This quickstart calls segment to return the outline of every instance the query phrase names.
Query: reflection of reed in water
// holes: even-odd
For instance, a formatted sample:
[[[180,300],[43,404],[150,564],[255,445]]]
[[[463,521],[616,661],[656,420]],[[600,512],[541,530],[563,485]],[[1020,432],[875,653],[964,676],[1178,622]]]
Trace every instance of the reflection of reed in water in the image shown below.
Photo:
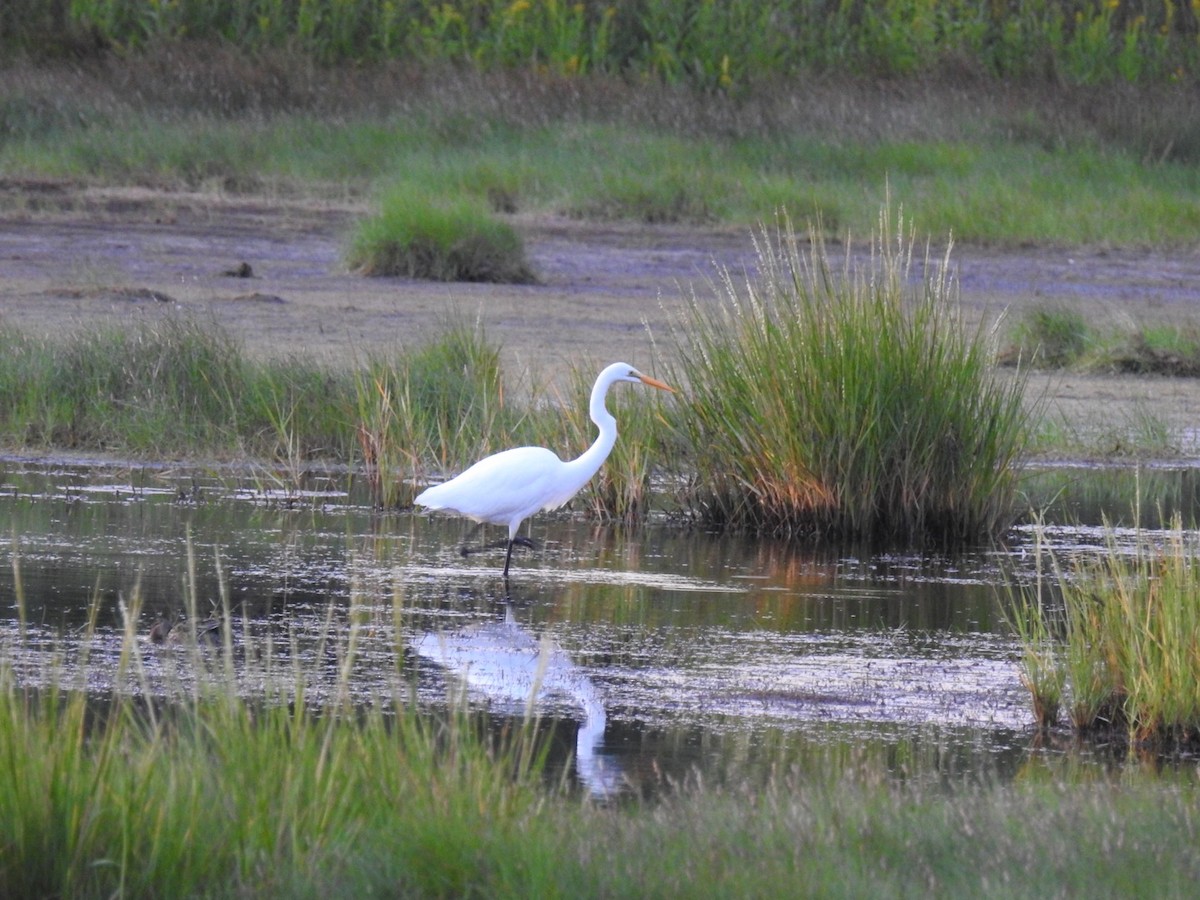
[[[453,630],[423,633],[412,641],[417,654],[442,666],[493,701],[521,706],[529,717],[537,700],[556,695],[566,696],[579,705],[584,714],[576,739],[575,765],[578,777],[595,796],[604,796],[614,793],[620,786],[620,773],[613,761],[602,754],[606,714],[601,694],[594,683],[548,635],[540,639],[515,620],[511,604],[506,604],[504,619],[485,622]]]

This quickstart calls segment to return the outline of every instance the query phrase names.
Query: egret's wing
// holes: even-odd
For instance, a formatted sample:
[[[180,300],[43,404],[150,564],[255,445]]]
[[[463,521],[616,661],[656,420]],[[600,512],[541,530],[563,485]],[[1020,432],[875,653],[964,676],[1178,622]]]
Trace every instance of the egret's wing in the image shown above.
[[[450,481],[427,489],[414,500],[417,505],[459,514],[476,520],[506,525],[518,514],[528,515],[542,508],[547,498],[555,494],[556,478],[564,465],[553,452],[541,447],[523,447],[512,449],[484,458]]]

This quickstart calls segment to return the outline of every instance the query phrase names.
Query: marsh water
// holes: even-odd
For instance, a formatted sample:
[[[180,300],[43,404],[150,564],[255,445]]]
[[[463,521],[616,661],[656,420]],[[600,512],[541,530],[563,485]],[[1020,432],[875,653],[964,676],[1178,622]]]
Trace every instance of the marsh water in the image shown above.
[[[565,514],[534,518],[535,552],[518,550],[509,582],[501,580],[502,551],[460,555],[468,530],[459,519],[375,510],[361,481],[348,472],[294,472],[12,459],[0,460],[0,512],[13,561],[0,568],[0,652],[19,680],[32,686],[67,677],[85,649],[88,661],[79,682],[100,698],[118,689],[165,690],[195,658],[151,644],[144,636],[154,621],[178,621],[193,595],[201,617],[227,604],[243,640],[258,642],[278,664],[235,673],[242,690],[285,701],[301,677],[310,699],[343,689],[363,703],[416,703],[432,712],[462,698],[500,727],[532,712],[549,731],[566,776],[597,795],[642,790],[687,779],[763,778],[781,766],[832,771],[861,765],[897,778],[1008,780],[1063,753],[1036,741],[1015,642],[1002,612],[1011,588],[1036,579],[1035,526],[1021,522],[996,543],[953,554],[880,552],[705,532],[663,519],[630,528]],[[1062,550],[1086,552],[1104,542],[1103,517],[1119,530],[1139,511],[1149,528],[1176,509],[1194,520],[1196,470],[1063,468],[1030,472],[1026,480],[1032,505],[1042,510],[1041,540]],[[122,655],[127,627],[137,628],[137,679]],[[1109,768],[1114,763],[1093,748],[1082,752],[1086,764]],[[354,630],[353,665],[346,668],[343,636]]]

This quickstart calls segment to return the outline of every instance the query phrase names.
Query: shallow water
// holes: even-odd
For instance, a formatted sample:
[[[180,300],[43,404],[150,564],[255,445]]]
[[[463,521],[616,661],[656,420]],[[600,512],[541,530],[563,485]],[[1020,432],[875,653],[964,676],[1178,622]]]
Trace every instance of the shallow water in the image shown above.
[[[0,569],[0,650],[23,682],[44,684],[88,650],[87,688],[101,696],[117,687],[164,692],[198,674],[193,657],[139,641],[142,668],[136,678],[120,668],[122,638],[131,604],[142,635],[155,620],[182,615],[188,583],[195,582],[201,617],[221,605],[222,589],[239,625],[271,649],[274,666],[246,663],[236,676],[245,692],[287,697],[300,670],[314,700],[335,690],[343,661],[321,638],[355,628],[356,656],[349,688],[360,701],[393,703],[399,685],[414,687],[420,702],[433,708],[462,693],[499,723],[531,709],[553,726],[559,758],[577,757],[571,776],[596,794],[647,789],[681,779],[761,778],[781,766],[832,772],[863,765],[895,777],[1007,780],[1053,750],[1033,748],[1032,716],[1020,681],[1018,648],[1005,625],[1002,608],[1008,586],[1034,578],[1033,527],[1020,524],[1000,544],[951,557],[861,552],[702,532],[660,522],[631,529],[560,515],[535,518],[536,553],[518,551],[508,588],[499,575],[503,552],[459,555],[466,530],[458,519],[373,511],[353,477],[343,472],[314,475],[12,460],[0,463],[0,506],[17,564]],[[1086,505],[1055,490],[1044,539],[1063,550],[1100,546],[1104,536],[1095,525],[1079,525]],[[1195,500],[1189,472],[1158,472],[1133,486],[1186,507]],[[1116,487],[1094,487],[1093,496],[1133,496],[1122,474]],[[83,647],[88,610],[97,604],[96,632]],[[20,578],[24,624],[14,603]]]

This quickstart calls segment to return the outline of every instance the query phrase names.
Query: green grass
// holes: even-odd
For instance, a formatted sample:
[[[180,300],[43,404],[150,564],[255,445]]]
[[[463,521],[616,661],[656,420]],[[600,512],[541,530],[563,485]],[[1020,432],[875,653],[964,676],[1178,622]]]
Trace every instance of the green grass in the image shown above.
[[[565,395],[535,381],[535,373],[503,373],[498,349],[477,325],[447,315],[442,333],[427,343],[367,359],[351,368],[336,368],[299,357],[277,361],[250,360],[234,337],[211,319],[170,311],[128,327],[81,331],[50,339],[34,339],[12,328],[0,328],[0,440],[13,446],[104,451],[139,456],[246,457],[283,466],[296,478],[312,460],[360,465],[379,506],[408,506],[417,487],[433,473],[453,473],[488,453],[523,444],[547,445],[564,457],[579,455],[595,438],[585,399],[600,366],[584,360],[569,368],[571,390]],[[643,398],[624,396],[611,400],[625,434],[602,473],[584,492],[584,506],[600,517],[635,519],[646,510],[662,431],[660,406]]]
[[[1106,548],[1095,556],[1077,552],[1068,560],[1051,559],[1053,577],[1061,594],[1061,603],[1039,585],[1035,596],[1018,599],[1015,613],[1017,629],[1026,646],[1026,681],[1036,708],[1045,710],[1044,723],[1054,724],[1058,707],[1065,707],[1071,723],[1078,731],[1109,733],[1137,742],[1172,748],[1192,748],[1200,734],[1200,613],[1195,602],[1200,583],[1195,536],[1176,518],[1163,535],[1138,529],[1132,546],[1121,545],[1115,531],[1110,529]]]
[[[385,506],[410,505],[420,478],[432,467],[441,470],[458,468],[478,455],[503,449],[521,425],[526,412],[506,401],[498,348],[488,342],[479,328],[449,318],[442,337],[397,358],[369,360],[364,371],[356,373],[357,427],[362,458],[378,501]]]
[[[34,339],[11,329],[0,332],[0,394],[6,401],[0,416],[0,433],[8,443],[153,455],[189,453],[247,453],[264,457],[347,457],[352,438],[346,429],[347,409],[337,400],[350,383],[346,375],[296,362],[249,363],[236,340],[210,319],[168,312],[158,318],[148,317],[133,327],[110,327],[73,333],[56,340]]]
[[[1078,365],[1090,348],[1098,342],[1098,337],[1081,312],[1071,309],[1044,307],[1026,311],[1012,329],[1011,344],[1003,353],[1004,361],[1029,366],[1051,368],[1069,368]]]
[[[1019,463],[1029,438],[1022,377],[1000,381],[993,376],[991,347],[986,333],[968,334],[958,314],[956,289],[945,261],[925,260],[923,284],[909,289],[914,239],[884,208],[869,264],[854,264],[850,253],[837,269],[815,230],[806,249],[787,221],[759,236],[758,275],[741,285],[727,272],[718,288],[719,306],[696,299],[674,335],[679,364],[669,377],[689,388],[671,414],[695,472],[692,509],[703,521],[783,532],[814,532],[859,538],[958,541],[994,534],[1011,517]]]
[[[537,280],[526,259],[523,240],[510,224],[495,217],[477,201],[465,196],[437,197],[408,184],[384,194],[378,213],[360,223],[347,253],[349,265],[362,274],[376,276],[398,276],[444,281],[527,283]]]
[[[368,267],[382,253],[381,271],[406,271],[406,252],[414,238],[442,251],[467,227],[511,251],[515,239],[488,211],[658,223],[754,225],[785,207],[798,217],[820,218],[830,234],[868,234],[889,189],[922,234],[953,234],[956,240],[1004,244],[1187,245],[1200,225],[1200,125],[1190,111],[1190,94],[1177,87],[1110,93],[989,85],[967,107],[955,83],[888,89],[856,83],[774,88],[736,99],[657,85],[634,85],[598,76],[575,83],[443,70],[420,76],[379,70],[311,70],[296,62],[239,58],[225,48],[210,59],[187,47],[92,69],[15,66],[0,79],[0,173],[9,178],[66,178],[93,184],[369,202],[379,212],[362,225],[357,262]],[[14,191],[4,198],[18,213],[36,212],[48,200]],[[457,265],[437,269],[454,277]]]
[[[1178,324],[1141,323],[1102,327],[1090,324],[1080,310],[1060,307],[1035,307],[1026,311],[1010,330],[1009,343],[1001,355],[1001,361],[1042,368],[1099,373],[1159,375],[1177,377],[1195,377],[1200,374],[1200,324],[1193,322]]]

